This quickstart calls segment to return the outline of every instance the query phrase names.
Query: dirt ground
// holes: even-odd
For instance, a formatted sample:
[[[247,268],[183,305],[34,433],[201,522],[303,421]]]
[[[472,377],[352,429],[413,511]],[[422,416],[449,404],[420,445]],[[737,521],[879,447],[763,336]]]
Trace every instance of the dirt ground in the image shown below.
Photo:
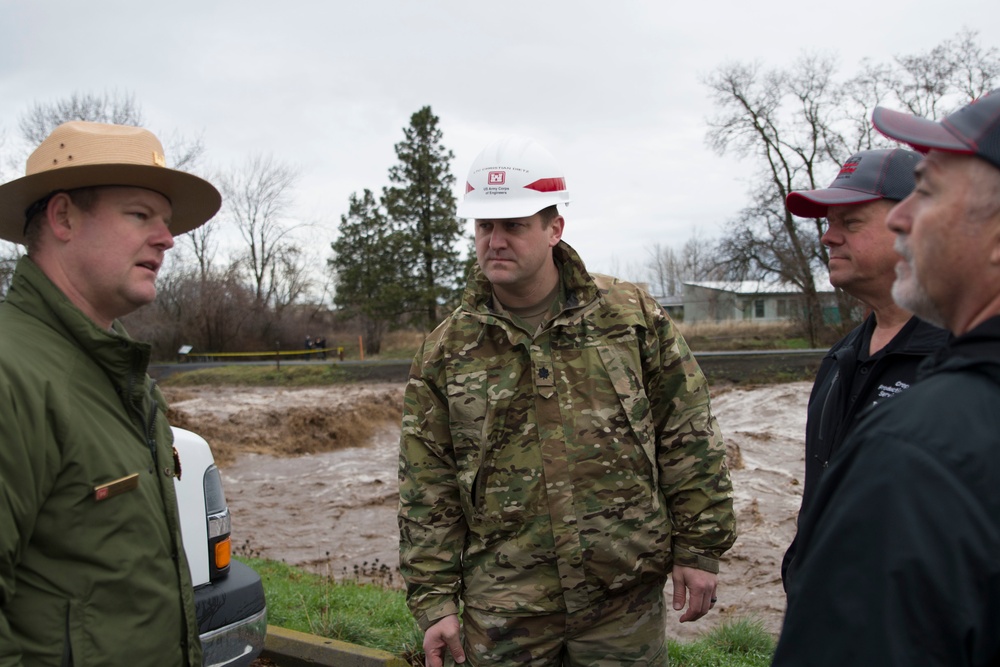
[[[401,383],[371,383],[302,389],[189,387],[166,390],[174,423],[203,434],[211,443],[222,471],[228,500],[233,514],[233,537],[237,552],[286,562],[338,578],[375,579],[399,587],[396,521],[398,424],[403,388]],[[797,382],[751,388],[718,388],[713,393],[713,406],[729,445],[740,538],[723,560],[716,610],[695,624],[668,623],[670,636],[689,639],[728,618],[755,616],[772,632],[779,632],[785,603],[779,573],[780,558],[794,533],[804,467],[802,440],[810,383]]]

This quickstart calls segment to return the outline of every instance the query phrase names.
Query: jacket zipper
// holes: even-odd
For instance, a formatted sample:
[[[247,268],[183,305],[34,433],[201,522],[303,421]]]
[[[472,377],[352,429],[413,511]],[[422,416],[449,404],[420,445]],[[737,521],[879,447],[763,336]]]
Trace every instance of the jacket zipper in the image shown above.
[[[829,402],[837,386],[840,374],[838,369],[836,369],[825,398],[822,411],[821,412],[820,427],[818,435],[819,440],[824,440],[824,436],[829,405]]]
[[[155,435],[155,426],[158,414],[158,403],[155,397],[155,381],[151,380],[147,394],[147,397],[150,401],[151,407],[146,432],[147,444],[150,450],[154,466],[155,467],[157,463],[157,451]]]
[[[150,401],[151,405],[151,410],[148,416],[142,413],[142,406],[133,406],[133,410],[139,415],[141,423],[144,428],[144,436],[146,439],[146,445],[150,451],[154,472],[158,467],[156,441],[154,436],[155,430],[155,424],[158,412],[158,405],[155,399],[155,382],[151,379],[147,397]],[[136,374],[132,371],[129,375],[127,396],[131,397],[135,384]],[[131,398],[129,402],[131,405]]]

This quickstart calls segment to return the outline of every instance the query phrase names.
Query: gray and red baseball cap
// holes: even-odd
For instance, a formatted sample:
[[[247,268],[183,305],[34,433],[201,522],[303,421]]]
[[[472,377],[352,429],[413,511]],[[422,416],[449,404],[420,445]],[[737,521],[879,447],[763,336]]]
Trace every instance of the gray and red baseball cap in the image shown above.
[[[872,119],[873,125],[882,133],[890,138],[908,144],[918,151],[925,153],[931,150],[978,156],[1000,169],[1000,89],[996,89],[947,116],[939,122],[879,107],[875,108]]]
[[[837,176],[828,188],[790,192],[786,198],[786,207],[793,214],[800,217],[815,218],[826,217],[829,206],[855,205],[885,199],[899,201],[907,197],[915,187],[914,168],[922,157],[914,151],[897,148],[860,151],[846,160]]]

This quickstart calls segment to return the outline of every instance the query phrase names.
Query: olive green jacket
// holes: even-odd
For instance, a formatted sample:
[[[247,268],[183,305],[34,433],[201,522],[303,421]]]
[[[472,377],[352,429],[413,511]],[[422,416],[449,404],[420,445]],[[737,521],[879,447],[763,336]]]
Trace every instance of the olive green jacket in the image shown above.
[[[542,613],[583,610],[610,594],[646,582],[663,582],[674,563],[717,572],[719,558],[735,541],[735,521],[724,445],[710,408],[707,383],[679,332],[661,307],[644,290],[606,276],[590,277],[576,253],[563,242],[555,248],[565,296],[561,312],[533,335],[491,308],[493,290],[480,270],[472,278],[461,305],[430,335],[414,361],[405,395],[399,472],[401,563],[411,609],[422,627],[458,610],[459,597],[467,606],[499,613]]]
[[[116,321],[112,331],[102,330],[73,305],[29,258],[20,259],[6,301],[0,305],[0,665],[100,665],[201,666],[201,654],[190,576],[182,544],[175,494],[172,436],[165,418],[165,403],[146,373],[150,347],[131,340]],[[111,483],[135,475],[131,481]]]

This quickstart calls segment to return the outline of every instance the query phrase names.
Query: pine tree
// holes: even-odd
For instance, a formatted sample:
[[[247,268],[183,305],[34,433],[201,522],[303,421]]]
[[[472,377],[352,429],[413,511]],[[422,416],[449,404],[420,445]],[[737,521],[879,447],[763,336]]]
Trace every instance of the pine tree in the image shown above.
[[[338,238],[331,244],[334,255],[328,262],[336,274],[336,286],[335,303],[349,314],[360,318],[363,324],[367,350],[373,354],[379,353],[383,335],[398,324],[407,309],[408,290],[404,278],[405,264],[400,260],[406,240],[389,220],[370,190],[365,189],[360,199],[355,192],[350,198],[349,212],[341,217]]]
[[[435,326],[440,318],[438,306],[454,301],[464,274],[464,264],[458,247],[463,237],[461,222],[455,217],[456,200],[452,189],[456,180],[449,169],[454,154],[442,145],[442,133],[438,126],[439,120],[427,105],[412,115],[409,127],[404,129],[404,140],[394,146],[400,163],[389,169],[389,182],[397,184],[383,190],[383,204],[390,219],[406,238],[405,254],[399,257],[408,272],[407,288],[412,292],[417,313],[416,321],[428,328]]]

